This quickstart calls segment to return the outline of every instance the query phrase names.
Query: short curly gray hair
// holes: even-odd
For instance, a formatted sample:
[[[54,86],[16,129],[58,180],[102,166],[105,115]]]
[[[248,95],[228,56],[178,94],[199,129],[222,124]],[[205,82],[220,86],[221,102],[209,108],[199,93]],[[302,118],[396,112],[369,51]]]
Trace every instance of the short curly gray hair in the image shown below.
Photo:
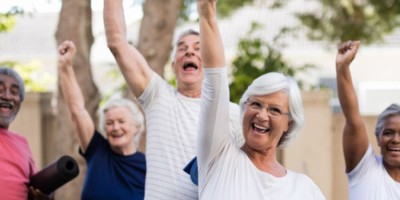
[[[11,68],[4,65],[3,65],[1,66],[0,67],[0,74],[1,74],[14,78],[17,82],[19,86],[20,95],[21,102],[23,102],[25,95],[25,89],[24,82],[20,75],[14,70]]]
[[[384,123],[386,119],[392,116],[396,115],[400,115],[400,106],[397,104],[392,104],[388,107],[378,116],[376,125],[375,130],[375,137],[376,135],[378,142],[379,140],[379,136],[381,133],[382,132]]]

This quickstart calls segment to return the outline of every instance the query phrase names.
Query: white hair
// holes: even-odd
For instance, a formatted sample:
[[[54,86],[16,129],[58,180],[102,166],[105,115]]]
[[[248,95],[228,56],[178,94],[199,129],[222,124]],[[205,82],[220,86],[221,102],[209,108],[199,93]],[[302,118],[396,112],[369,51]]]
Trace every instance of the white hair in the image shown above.
[[[292,79],[292,78],[276,72],[271,72],[263,75],[254,80],[244,93],[241,98],[240,103],[241,120],[243,121],[244,110],[245,108],[245,103],[250,97],[254,96],[258,96],[271,94],[279,91],[283,91],[287,92],[289,100],[289,110],[292,121],[290,125],[289,129],[282,137],[278,145],[279,148],[285,147],[292,141],[297,137],[304,123],[304,115],[300,90],[295,80]]]
[[[130,100],[122,98],[118,98],[120,99],[113,99],[109,100],[101,110],[99,114],[99,128],[102,134],[106,133],[105,132],[105,127],[106,123],[105,114],[110,108],[121,107],[125,107],[132,115],[138,130],[136,137],[140,135],[141,135],[145,128],[144,119],[143,113],[141,111],[137,104],[134,103]]]
[[[198,31],[191,29],[187,29],[189,30],[184,31],[181,33],[179,35],[173,47],[173,54],[171,54],[172,56],[172,60],[175,61],[175,59],[177,52],[178,46],[183,38],[190,35],[198,36],[199,38],[200,34]]]

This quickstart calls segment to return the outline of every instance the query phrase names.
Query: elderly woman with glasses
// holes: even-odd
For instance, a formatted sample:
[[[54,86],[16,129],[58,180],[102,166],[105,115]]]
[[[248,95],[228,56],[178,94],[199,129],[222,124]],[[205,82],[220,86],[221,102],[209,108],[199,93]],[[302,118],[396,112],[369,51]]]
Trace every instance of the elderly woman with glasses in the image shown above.
[[[300,91],[295,81],[279,73],[268,73],[254,80],[244,93],[240,101],[242,129],[245,142],[243,146],[237,147],[229,132],[229,93],[227,72],[222,41],[217,23],[216,8],[217,0],[198,0],[197,4],[200,18],[200,42],[201,56],[204,66],[205,78],[203,82],[199,131],[198,150],[199,195],[200,199],[250,199],[254,200],[261,199],[325,199],[317,185],[308,176],[288,170],[277,161],[277,149],[286,145],[297,136],[303,124],[303,112]]]

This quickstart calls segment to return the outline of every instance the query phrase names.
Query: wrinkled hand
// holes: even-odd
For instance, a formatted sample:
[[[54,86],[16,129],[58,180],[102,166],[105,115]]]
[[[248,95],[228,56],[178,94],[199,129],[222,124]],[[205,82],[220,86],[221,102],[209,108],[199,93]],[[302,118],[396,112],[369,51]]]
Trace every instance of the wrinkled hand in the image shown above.
[[[347,41],[339,45],[336,60],[336,65],[338,68],[347,67],[349,66],[354,59],[356,55],[358,49],[360,45],[360,41]]]
[[[54,200],[54,193],[52,193],[48,195],[47,195],[43,193],[38,189],[33,188],[35,187],[30,186],[29,189],[29,199],[34,200]]]
[[[58,48],[59,58],[58,63],[59,61],[59,66],[71,66],[73,61],[73,59],[76,53],[76,49],[75,44],[71,41],[67,40],[60,44]]]

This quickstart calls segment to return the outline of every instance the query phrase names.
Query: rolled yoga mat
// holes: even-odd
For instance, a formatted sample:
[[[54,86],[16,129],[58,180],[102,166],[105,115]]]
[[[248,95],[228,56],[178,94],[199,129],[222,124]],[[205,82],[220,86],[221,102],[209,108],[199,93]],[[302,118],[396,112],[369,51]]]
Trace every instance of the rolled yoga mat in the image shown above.
[[[54,162],[32,176],[30,178],[30,185],[37,189],[46,194],[50,194],[63,185],[78,176],[79,172],[79,168],[77,163],[75,159],[69,156],[65,155]]]

